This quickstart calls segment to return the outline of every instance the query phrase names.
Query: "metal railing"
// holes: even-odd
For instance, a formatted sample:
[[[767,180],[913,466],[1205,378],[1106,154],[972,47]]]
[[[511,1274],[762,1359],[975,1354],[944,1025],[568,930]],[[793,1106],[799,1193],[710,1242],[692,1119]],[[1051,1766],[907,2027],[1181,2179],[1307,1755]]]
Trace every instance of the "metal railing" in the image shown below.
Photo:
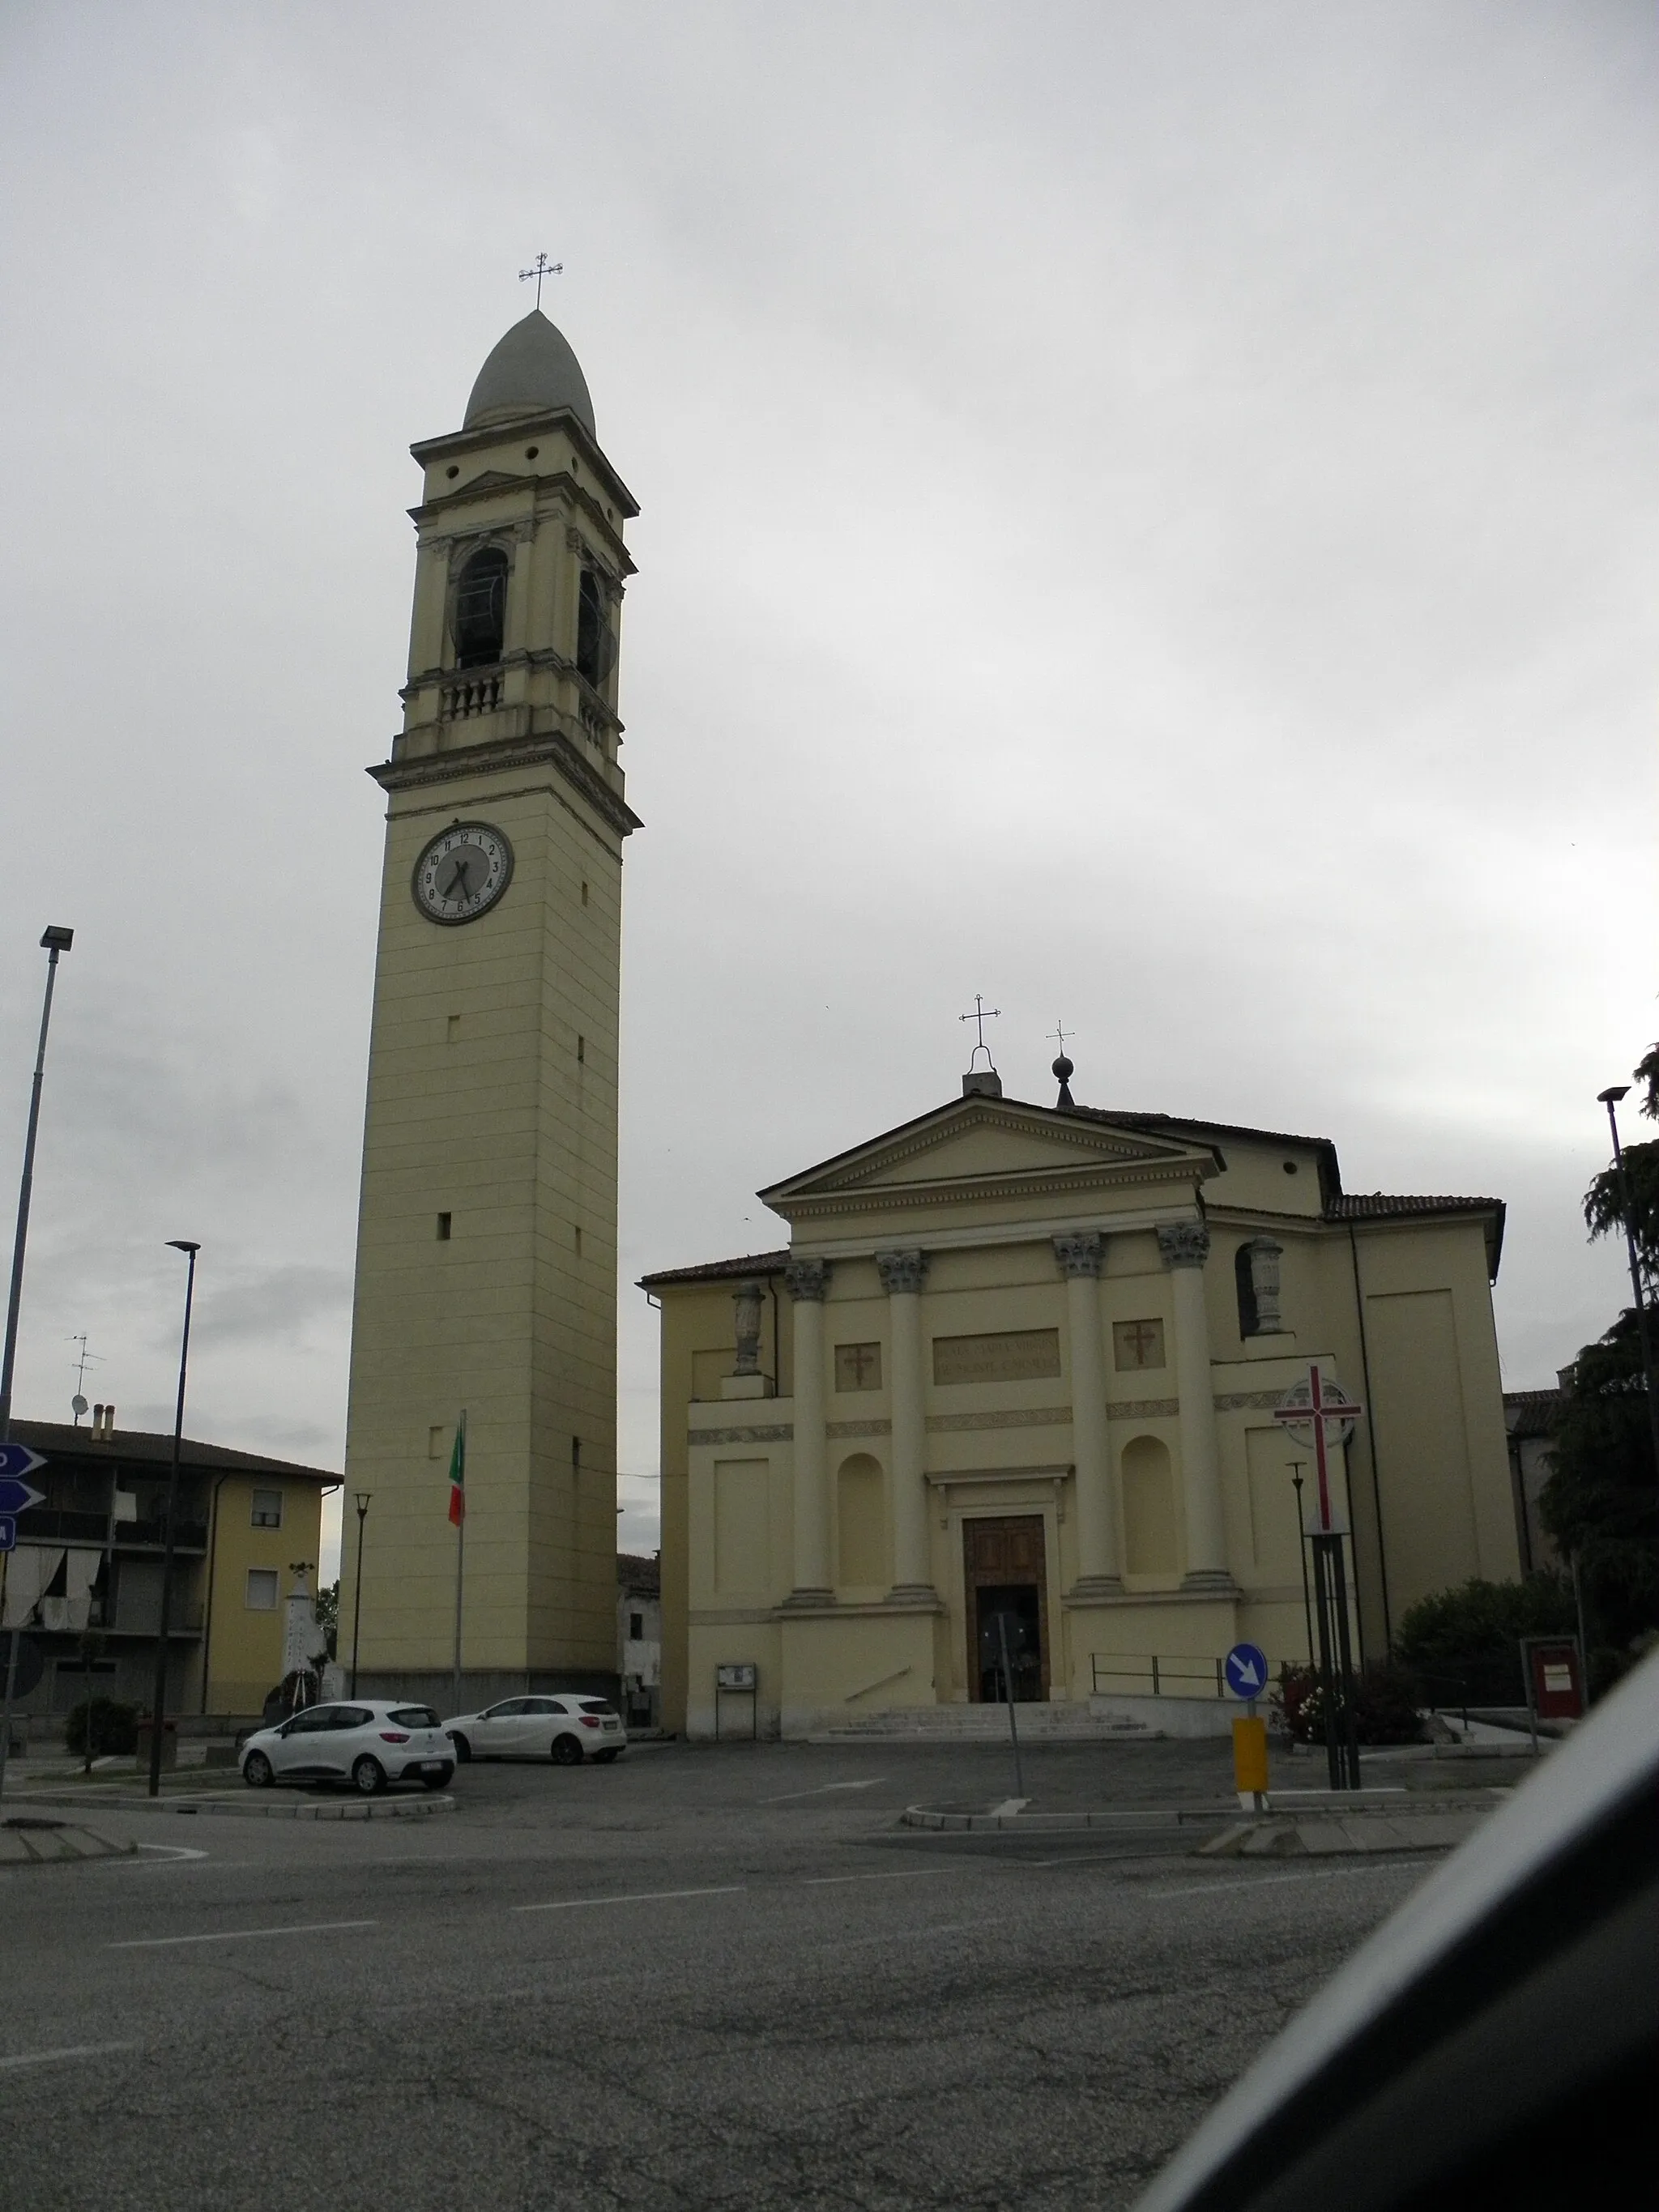
[[[1098,1653],[1090,1659],[1094,1693],[1226,1697],[1224,1659],[1181,1654],[1172,1657]]]

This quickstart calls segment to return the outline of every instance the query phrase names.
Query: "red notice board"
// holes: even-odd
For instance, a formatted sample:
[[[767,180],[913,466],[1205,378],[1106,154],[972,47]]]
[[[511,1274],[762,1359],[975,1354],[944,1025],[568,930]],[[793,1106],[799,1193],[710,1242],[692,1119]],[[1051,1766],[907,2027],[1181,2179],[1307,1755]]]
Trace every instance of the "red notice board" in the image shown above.
[[[1532,1638],[1522,1639],[1529,1698],[1535,1717],[1540,1719],[1575,1719],[1581,1717],[1584,1709],[1581,1660],[1576,1639],[1566,1638]]]

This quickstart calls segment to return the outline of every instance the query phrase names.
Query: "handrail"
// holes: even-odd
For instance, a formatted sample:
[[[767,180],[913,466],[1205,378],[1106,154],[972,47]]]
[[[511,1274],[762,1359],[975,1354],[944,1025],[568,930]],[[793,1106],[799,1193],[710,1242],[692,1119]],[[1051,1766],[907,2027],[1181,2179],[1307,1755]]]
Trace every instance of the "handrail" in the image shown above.
[[[1103,1694],[1103,1680],[1127,1680],[1150,1684],[1151,1696],[1204,1694],[1224,1698],[1228,1694],[1223,1659],[1186,1654],[1166,1657],[1155,1655],[1131,1655],[1109,1653],[1091,1655],[1093,1693]],[[1201,1683],[1206,1686],[1201,1693],[1166,1686],[1176,1683]]]
[[[866,1683],[843,1695],[843,1702],[849,1703],[873,1691],[901,1679],[913,1671],[912,1664],[908,1663],[896,1669]]]

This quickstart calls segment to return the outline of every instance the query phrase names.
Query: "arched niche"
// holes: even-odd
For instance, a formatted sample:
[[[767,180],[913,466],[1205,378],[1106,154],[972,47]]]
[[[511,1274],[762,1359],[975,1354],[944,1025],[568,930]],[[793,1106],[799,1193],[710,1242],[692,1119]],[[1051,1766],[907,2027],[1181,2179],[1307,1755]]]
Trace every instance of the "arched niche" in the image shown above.
[[[868,1453],[858,1453],[842,1461],[837,1472],[836,1488],[836,1584],[842,1588],[888,1588],[891,1577],[884,1473],[879,1462]]]
[[[1172,1580],[1181,1571],[1174,1474],[1169,1448],[1159,1437],[1144,1434],[1131,1440],[1123,1449],[1121,1466],[1125,1545],[1125,1571],[1130,1577]]]

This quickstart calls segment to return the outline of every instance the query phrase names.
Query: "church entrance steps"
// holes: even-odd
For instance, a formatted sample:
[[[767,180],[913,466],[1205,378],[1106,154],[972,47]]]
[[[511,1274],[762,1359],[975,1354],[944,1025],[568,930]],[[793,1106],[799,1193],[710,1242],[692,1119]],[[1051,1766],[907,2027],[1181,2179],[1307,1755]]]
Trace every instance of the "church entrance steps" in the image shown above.
[[[1007,1707],[992,1704],[954,1704],[936,1706],[888,1709],[810,1734],[808,1741],[832,1743],[899,1741],[912,1742],[1006,1741],[1009,1733]],[[1097,1712],[1080,1704],[1048,1700],[1018,1704],[1015,1709],[1021,1742],[1152,1741],[1162,1732],[1142,1717]]]

